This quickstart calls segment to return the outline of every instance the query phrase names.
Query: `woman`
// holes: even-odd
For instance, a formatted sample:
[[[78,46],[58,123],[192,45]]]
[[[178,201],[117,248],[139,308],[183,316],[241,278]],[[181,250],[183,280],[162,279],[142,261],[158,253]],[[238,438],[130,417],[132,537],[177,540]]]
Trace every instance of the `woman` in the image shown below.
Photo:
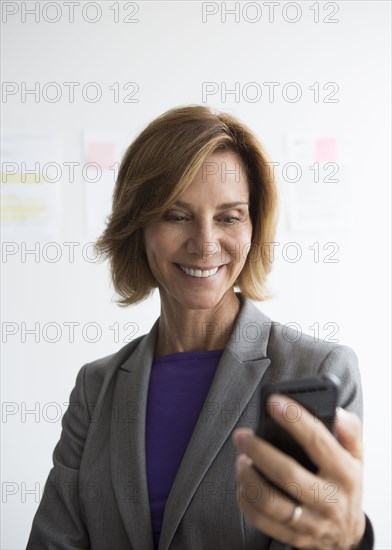
[[[248,128],[229,114],[216,114],[203,105],[172,109],[150,123],[125,152],[113,195],[113,211],[97,247],[110,261],[113,282],[122,306],[137,304],[159,288],[162,312],[149,333],[134,340],[115,353],[81,367],[63,421],[63,432],[54,452],[54,461],[26,548],[70,549],[135,550],[240,549],[319,548],[372,548],[372,527],[362,511],[361,433],[362,395],[355,354],[349,347],[314,342],[308,335],[297,338],[267,317],[250,301],[266,299],[265,282],[271,267],[269,245],[274,239],[277,203],[276,188],[260,143]],[[259,391],[264,383],[333,372],[342,380],[342,407],[353,412],[341,411],[337,428],[338,442],[305,412],[297,423],[288,423],[286,414],[276,415],[276,420],[294,434],[320,468],[318,476],[306,471],[297,463],[253,434],[258,425]],[[295,502],[276,489],[272,499],[268,480],[251,467],[252,463],[279,487],[299,486],[302,494]],[[327,482],[337,487],[338,497],[333,504],[325,498]],[[259,489],[257,499],[248,488]],[[284,396],[273,400],[285,405]],[[248,435],[241,444],[239,435]],[[321,491],[315,499],[314,487]]]

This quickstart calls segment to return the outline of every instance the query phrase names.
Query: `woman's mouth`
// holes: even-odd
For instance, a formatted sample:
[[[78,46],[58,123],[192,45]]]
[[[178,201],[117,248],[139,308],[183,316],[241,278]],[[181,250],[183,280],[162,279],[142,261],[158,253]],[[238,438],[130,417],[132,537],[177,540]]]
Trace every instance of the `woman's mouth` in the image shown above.
[[[175,264],[181,271],[183,273],[191,277],[201,279],[213,277],[219,271],[222,266],[215,267],[210,269],[198,269],[190,268],[184,265],[180,264]]]

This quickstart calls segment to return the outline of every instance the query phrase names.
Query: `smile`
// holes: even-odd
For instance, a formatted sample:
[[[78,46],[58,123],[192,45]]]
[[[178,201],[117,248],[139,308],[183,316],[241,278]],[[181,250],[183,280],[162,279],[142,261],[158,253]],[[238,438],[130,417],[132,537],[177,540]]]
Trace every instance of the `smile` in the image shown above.
[[[217,273],[219,267],[214,268],[206,270],[197,269],[189,268],[180,264],[176,264],[180,269],[188,275],[198,278],[205,278],[213,276]]]

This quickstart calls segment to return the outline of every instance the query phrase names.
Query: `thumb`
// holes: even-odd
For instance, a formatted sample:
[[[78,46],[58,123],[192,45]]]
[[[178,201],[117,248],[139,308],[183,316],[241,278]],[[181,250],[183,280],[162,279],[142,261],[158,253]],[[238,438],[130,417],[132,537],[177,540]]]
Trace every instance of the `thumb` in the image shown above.
[[[338,407],[337,412],[337,421],[335,425],[337,438],[340,444],[354,457],[362,460],[363,456],[362,441],[362,429],[359,417],[354,413]]]

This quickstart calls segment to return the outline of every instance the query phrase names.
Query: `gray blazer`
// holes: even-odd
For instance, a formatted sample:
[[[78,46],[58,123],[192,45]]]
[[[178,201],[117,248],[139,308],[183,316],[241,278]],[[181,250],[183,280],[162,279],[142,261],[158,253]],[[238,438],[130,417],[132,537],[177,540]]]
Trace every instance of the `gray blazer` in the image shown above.
[[[105,550],[154,550],[147,487],[145,457],[145,417],[150,373],[158,330],[158,318],[150,332],[130,342],[116,353],[84,365],[78,373],[70,398],[70,404],[63,417],[61,437],[54,450],[53,462],[38,509],[34,518],[27,549],[63,550],[82,549]],[[310,336],[271,321],[254,303],[237,292],[242,304],[229,340],[225,348],[166,503],[158,550],[264,550],[282,550],[288,546],[271,539],[247,522],[236,501],[235,460],[238,452],[231,440],[232,431],[240,426],[257,430],[260,388],[264,383],[334,372],[342,382],[341,406],[355,412],[362,418],[362,394],[356,355],[349,347],[317,341]]]

